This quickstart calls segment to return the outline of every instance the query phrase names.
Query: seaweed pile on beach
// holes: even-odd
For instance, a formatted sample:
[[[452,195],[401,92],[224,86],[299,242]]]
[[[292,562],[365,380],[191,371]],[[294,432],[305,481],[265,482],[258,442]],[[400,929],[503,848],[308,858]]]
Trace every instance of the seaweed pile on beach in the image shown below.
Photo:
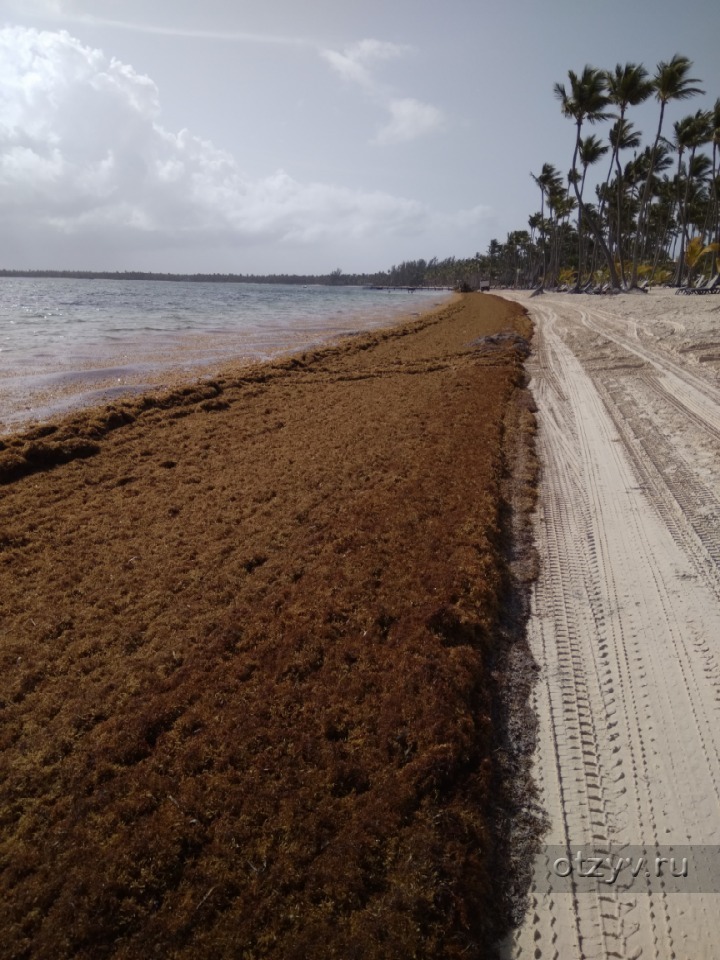
[[[16,958],[340,958],[483,957],[508,920],[498,869],[501,807],[510,794],[497,758],[505,657],[512,638],[512,532],[535,495],[534,421],[522,367],[531,325],[520,306],[475,293],[423,318],[277,362],[225,372],[213,380],[84,412],[0,442],[0,928],[0,956]]]

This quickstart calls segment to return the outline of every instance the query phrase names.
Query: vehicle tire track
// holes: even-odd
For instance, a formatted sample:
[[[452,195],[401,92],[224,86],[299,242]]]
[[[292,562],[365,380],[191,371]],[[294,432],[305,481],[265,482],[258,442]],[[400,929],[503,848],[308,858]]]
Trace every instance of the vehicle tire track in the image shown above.
[[[535,530],[542,571],[533,593],[528,637],[542,673],[533,698],[540,722],[534,774],[551,826],[545,841],[549,848],[584,849],[617,857],[633,851],[650,861],[658,854],[684,845],[720,844],[720,675],[714,642],[720,633],[715,525],[718,496],[712,478],[700,478],[655,423],[649,425],[633,394],[633,382],[644,380],[671,412],[714,441],[720,414],[714,388],[662,355],[659,362],[648,344],[621,334],[602,312],[575,307],[564,297],[527,304],[536,323],[536,350],[531,366],[540,424],[538,444],[543,473]],[[536,869],[524,925],[502,946],[502,957],[539,959],[608,957],[701,958],[714,956],[713,915],[720,905],[718,893],[671,892],[665,882],[641,874],[628,887],[584,884],[574,876],[559,882],[547,856]],[[613,356],[602,368],[587,361],[587,329],[613,342]],[[660,372],[661,383],[629,361],[628,352]]]

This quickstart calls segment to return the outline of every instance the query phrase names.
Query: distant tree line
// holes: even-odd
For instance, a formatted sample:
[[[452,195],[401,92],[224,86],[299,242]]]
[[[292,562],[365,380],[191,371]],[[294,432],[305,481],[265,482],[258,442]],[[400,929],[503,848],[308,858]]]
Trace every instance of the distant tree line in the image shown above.
[[[186,282],[301,284],[324,284],[337,283],[339,279],[344,283],[348,282],[344,274],[336,272],[326,275],[274,274],[270,275],[205,273],[172,273],[129,271],[44,270],[22,270],[0,269],[0,277],[58,278],[99,280],[142,280],[153,281]]]
[[[22,270],[0,269],[0,277],[55,278],[101,280],[136,280],[182,282],[247,283],[304,285],[362,285],[400,287],[443,286],[456,286],[464,280],[472,281],[478,270],[479,254],[474,258],[459,260],[453,257],[440,261],[436,257],[429,261],[423,259],[404,262],[387,270],[374,273],[345,273],[339,267],[327,274],[240,274],[202,273],[186,274],[131,271],[38,270]]]

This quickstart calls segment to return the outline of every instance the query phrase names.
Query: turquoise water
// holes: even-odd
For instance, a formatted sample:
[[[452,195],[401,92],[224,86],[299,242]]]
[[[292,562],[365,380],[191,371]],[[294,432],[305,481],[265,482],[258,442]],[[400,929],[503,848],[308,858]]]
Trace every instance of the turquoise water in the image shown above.
[[[384,325],[401,316],[423,312],[450,295],[435,291],[380,291],[357,287],[304,286],[155,281],[1,278],[0,283],[0,432],[65,410],[207,373],[230,361],[268,359],[279,354],[317,344],[332,337]]]

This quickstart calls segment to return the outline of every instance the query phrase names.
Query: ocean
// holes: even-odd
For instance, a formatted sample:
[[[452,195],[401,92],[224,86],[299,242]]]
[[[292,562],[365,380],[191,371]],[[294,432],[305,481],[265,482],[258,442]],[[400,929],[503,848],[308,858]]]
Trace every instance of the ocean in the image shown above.
[[[447,291],[374,290],[362,287],[127,280],[89,280],[50,278],[0,278],[0,434],[66,411],[208,374],[231,362],[267,359],[318,344],[336,336],[386,325],[400,316],[423,312],[450,297]]]

